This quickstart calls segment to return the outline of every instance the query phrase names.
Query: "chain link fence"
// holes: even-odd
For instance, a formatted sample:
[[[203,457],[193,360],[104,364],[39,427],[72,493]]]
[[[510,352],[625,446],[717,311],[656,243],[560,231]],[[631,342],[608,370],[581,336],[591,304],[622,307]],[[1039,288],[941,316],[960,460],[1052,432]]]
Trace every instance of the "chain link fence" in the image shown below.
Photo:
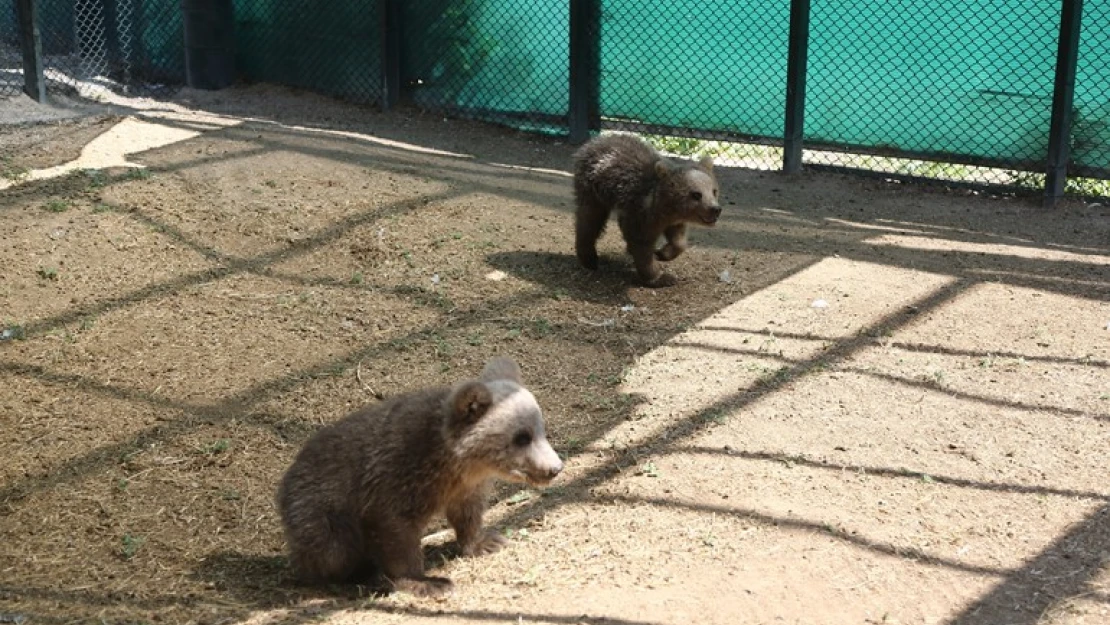
[[[301,88],[358,102],[378,102],[381,97],[381,26],[378,4],[375,0],[350,0],[333,2],[323,5],[317,0],[234,0],[236,66],[240,77],[248,81],[267,82]]]
[[[806,117],[806,163],[891,172],[905,175],[1002,184],[1014,184],[1016,171],[1042,171],[1047,150],[1055,72],[1060,2],[1004,0],[893,0],[879,4],[828,0],[813,0],[810,30]]]
[[[580,140],[590,132],[629,131],[644,134],[662,150],[681,155],[710,153],[726,164],[777,170],[797,154],[797,140],[784,139],[786,118],[798,123],[804,111],[801,162],[812,167],[832,167],[1014,187],[1043,185],[1053,109],[1062,13],[1072,0],[897,0],[881,3],[858,0],[758,0],[641,2],[630,0],[338,0],[324,4],[312,0],[38,0],[46,79],[51,89],[163,94],[186,82],[186,58],[197,44],[184,41],[183,7],[226,6],[234,36],[232,78],[292,86],[361,102],[391,104],[400,98],[427,109]],[[1074,96],[1070,172],[1110,180],[1110,28],[1110,0],[1085,0]],[[15,0],[0,0],[7,10],[0,15],[0,94],[18,92],[21,54]],[[803,67],[803,110],[786,111],[788,67]],[[792,66],[792,15],[797,20],[800,7],[806,7],[801,36],[808,45],[807,63]]]
[[[41,63],[48,92],[73,94],[96,99],[110,92],[138,95],[163,95],[172,92],[183,80],[184,53],[181,43],[181,18],[179,2],[168,0],[36,0],[42,54]],[[3,35],[4,95],[12,95],[22,90],[23,84],[19,13],[15,0],[4,0],[5,19],[0,25]]]
[[[526,0],[413,0],[402,5],[400,16],[403,32],[401,40],[401,80],[413,102],[422,107],[449,111],[456,115],[483,119],[537,132],[566,134],[568,125],[569,79],[569,0],[538,2]]]
[[[0,3],[0,98],[7,97],[20,93],[23,87],[22,66],[23,62],[18,11],[14,0],[8,0]]]
[[[782,149],[774,146],[782,141],[790,2],[746,2],[737,7],[735,3],[676,0],[665,3],[601,1],[600,58],[600,129],[644,133],[657,148],[680,156],[706,152],[735,165],[761,169],[778,169],[781,165]]]
[[[1089,191],[1093,185],[1083,177],[1110,178],[1110,0],[1087,0],[1084,6],[1083,27],[1081,34],[1078,59],[1075,98],[1073,109],[1071,152],[1074,173],[1082,178],[1075,181],[1076,191]]]

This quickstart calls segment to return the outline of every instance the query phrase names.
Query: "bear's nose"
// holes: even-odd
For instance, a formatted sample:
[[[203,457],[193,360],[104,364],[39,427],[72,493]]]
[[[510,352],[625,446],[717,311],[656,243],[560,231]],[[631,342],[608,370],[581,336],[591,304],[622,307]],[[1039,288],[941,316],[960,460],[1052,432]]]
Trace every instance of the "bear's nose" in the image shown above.
[[[563,470],[564,466],[563,462],[560,459],[557,464],[549,468],[547,472],[550,478],[554,478]]]
[[[723,210],[719,207],[720,206],[710,207],[710,213],[714,219],[718,218]]]

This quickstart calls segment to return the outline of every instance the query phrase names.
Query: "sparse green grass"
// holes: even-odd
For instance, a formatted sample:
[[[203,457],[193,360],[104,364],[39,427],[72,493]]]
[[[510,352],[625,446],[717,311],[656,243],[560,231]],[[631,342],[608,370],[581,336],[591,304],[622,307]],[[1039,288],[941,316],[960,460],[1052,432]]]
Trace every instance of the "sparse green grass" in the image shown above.
[[[44,266],[37,269],[37,273],[40,278],[53,281],[57,280],[59,276],[57,267]]]
[[[25,330],[22,325],[15,324],[17,325],[9,325],[0,332],[0,340],[24,340],[26,336]]]
[[[539,338],[543,338],[551,334],[553,330],[553,326],[549,320],[545,318],[539,318],[532,321],[532,332]]]
[[[134,557],[142,545],[146,539],[129,534],[125,534],[121,540],[121,555],[128,560]]]
[[[205,455],[217,455],[226,452],[230,447],[230,441],[227,439],[219,439],[203,447],[199,450]]]
[[[125,173],[121,178],[124,180],[146,180],[152,177],[152,174],[149,169],[143,168],[132,168]]]
[[[350,279],[350,283],[354,285],[362,285],[364,281],[364,275],[360,272],[354,272]]]
[[[107,175],[101,170],[93,168],[82,170],[82,173],[89,179],[89,188],[102,188],[107,184],[109,180]]]
[[[27,178],[31,170],[27,167],[14,162],[11,157],[4,157],[0,159],[0,176],[12,182],[18,182]]]
[[[727,411],[722,408],[711,408],[705,414],[706,421],[707,420],[717,424],[722,424],[726,422],[728,415]]]
[[[434,352],[437,357],[451,357],[454,353],[454,347],[448,340],[437,333],[432,335],[432,339],[434,347]]]
[[[513,505],[528,501],[534,498],[533,492],[526,490],[520,490],[506,500],[506,504]]]
[[[562,445],[562,448],[565,449],[566,453],[574,454],[585,448],[585,442],[579,438],[571,437],[566,440]]]
[[[649,461],[643,464],[640,468],[640,474],[641,474],[647,477],[659,477],[660,474],[657,466],[653,462]]]
[[[57,199],[53,199],[46,203],[43,208],[49,212],[60,213],[69,210],[70,204],[67,200]]]

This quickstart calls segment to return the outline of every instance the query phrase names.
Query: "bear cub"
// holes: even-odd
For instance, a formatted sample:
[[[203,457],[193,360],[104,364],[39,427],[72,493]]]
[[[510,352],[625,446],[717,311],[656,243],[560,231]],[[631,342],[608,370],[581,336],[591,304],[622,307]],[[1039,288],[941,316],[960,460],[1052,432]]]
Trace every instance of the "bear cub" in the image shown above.
[[[509,358],[494,358],[488,362],[479,378],[446,387],[415,391],[359,410],[311,436],[281,480],[277,497],[292,566],[300,582],[312,584],[360,581],[375,576],[385,581],[386,588],[424,596],[440,596],[452,590],[451,580],[425,575],[421,539],[431,519],[445,514],[464,556],[494,553],[507,542],[504,537],[481,526],[490,484],[496,478],[543,487],[558,475],[564,465],[546,438],[544,418],[534,396],[522,385],[520,368]]]
[[[641,281],[648,287],[662,287],[676,284],[676,278],[664,272],[658,261],[671,261],[687,248],[686,229],[689,222],[713,227],[720,215],[719,186],[714,175],[712,157],[704,157],[696,163],[668,160],[640,138],[628,135],[604,135],[592,139],[576,151],[574,157],[574,186],[576,206],[576,253],[581,265],[594,271],[598,266],[596,242],[603,233],[612,211],[618,211],[618,224]],[[662,248],[656,250],[656,243],[661,235],[667,240]]]

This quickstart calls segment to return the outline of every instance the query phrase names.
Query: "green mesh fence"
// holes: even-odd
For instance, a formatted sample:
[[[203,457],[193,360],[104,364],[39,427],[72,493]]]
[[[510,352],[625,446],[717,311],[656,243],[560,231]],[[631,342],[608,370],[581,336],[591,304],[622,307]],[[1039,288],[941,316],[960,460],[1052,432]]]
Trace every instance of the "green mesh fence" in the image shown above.
[[[531,0],[411,0],[402,6],[402,80],[415,103],[424,107],[450,110],[458,114],[511,124],[519,128],[544,132],[566,133],[569,96],[569,0],[538,2]]]
[[[1071,140],[1071,156],[1076,174],[1110,178],[1110,0],[1087,0],[1084,4],[1083,28],[1080,42],[1075,94],[1073,108],[1074,113]]]
[[[809,143],[845,146],[885,154],[923,155],[961,162],[1025,169],[1042,169],[1048,142],[1060,14],[1059,0],[893,0],[879,4],[862,0],[813,0],[811,13],[805,135]],[[851,165],[860,161],[850,156],[825,155],[821,162]],[[1005,175],[995,171],[993,182],[1007,182]]]
[[[377,102],[381,94],[381,75],[380,28],[377,4],[374,0],[347,0],[321,3],[316,0],[234,0],[236,69],[244,80],[282,84],[362,102]]]
[[[0,2],[0,98],[15,95],[21,92],[23,88],[22,65],[22,54],[18,16],[17,10],[14,1]]]
[[[183,81],[184,61],[180,0],[37,0],[44,76],[48,92],[72,92],[93,97],[105,90],[131,94],[158,95],[171,93]],[[0,84],[0,93],[11,94],[22,90],[22,53],[15,0],[3,0],[0,16],[0,60],[5,68],[18,68],[18,72],[6,70]]]
[[[782,140],[789,13],[789,1],[705,2],[701,0],[676,0],[652,3],[623,0],[606,0],[601,3],[600,108],[603,128],[626,130],[652,129],[664,133],[706,138],[746,136]]]
[[[766,144],[744,166],[779,168],[784,125],[791,0],[674,0],[652,3],[635,0],[357,0],[231,0],[234,11],[234,72],[241,79],[283,84],[363,102],[386,101],[391,67],[400,75],[400,94],[420,107],[564,136],[573,128],[597,130],[629,130],[691,139],[679,149],[704,149],[698,138]],[[803,162],[984,182],[1021,183],[1045,171],[1062,0],[811,0]],[[183,84],[185,71],[181,0],[38,0],[48,84],[54,88],[97,81],[146,92]],[[1073,174],[1110,178],[1110,6],[1110,0],[1086,0],[1074,98],[1071,156]],[[1,94],[18,91],[19,40],[13,0],[0,0]],[[399,40],[398,55],[386,55],[383,39]],[[575,63],[575,94],[589,95],[571,104],[571,63]],[[570,51],[572,28],[585,47]]]

